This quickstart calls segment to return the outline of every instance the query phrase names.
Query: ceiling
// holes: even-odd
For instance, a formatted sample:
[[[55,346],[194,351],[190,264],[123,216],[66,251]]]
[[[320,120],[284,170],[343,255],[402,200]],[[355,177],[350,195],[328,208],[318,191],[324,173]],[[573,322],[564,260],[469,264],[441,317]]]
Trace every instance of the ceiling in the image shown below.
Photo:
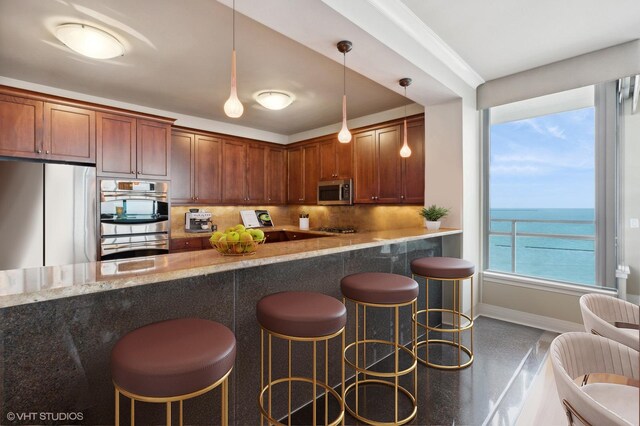
[[[525,1],[495,0],[488,2],[473,0],[460,0],[445,3],[437,0],[401,0],[412,12],[432,30],[486,81],[640,38],[640,0],[618,0],[614,2],[598,0],[529,0]]]
[[[190,0],[187,13],[183,3],[172,0],[113,0],[53,1],[31,0],[10,1],[0,0],[0,75],[16,79],[203,118],[227,122],[287,135],[336,123],[341,120],[342,82],[342,54],[334,47],[334,59],[328,58],[240,14],[236,16],[236,41],[239,96],[245,107],[245,115],[235,120],[224,116],[223,105],[229,94],[232,29],[231,24],[232,10],[217,1],[207,0]],[[105,61],[85,58],[69,50],[53,36],[53,27],[66,22],[82,22],[108,30],[125,42],[126,54],[122,57]],[[405,105],[411,102],[395,91],[389,89],[350,69],[347,73],[348,117],[359,117]],[[295,94],[297,100],[283,111],[270,111],[257,104],[253,97],[254,92],[265,89],[281,89]],[[328,41],[334,45],[340,38]]]
[[[246,111],[239,120],[225,117],[222,106],[229,95],[231,36],[231,0],[189,0],[188,4],[171,0],[0,0],[0,76],[190,116],[228,123],[286,136],[339,123],[341,118],[342,56],[334,46],[342,38],[354,41],[354,50],[347,55],[348,116],[352,119],[409,104],[397,82],[400,77],[412,77],[414,82],[407,92],[409,98],[422,105],[438,104],[471,93],[482,82],[616,44],[640,38],[640,0],[616,0],[615,5],[599,0],[494,0],[490,3],[467,0],[445,2],[429,0],[238,0],[236,49],[238,53],[238,92]],[[68,22],[83,22],[111,31],[125,43],[127,55],[108,61],[87,59],[67,49],[53,35],[54,26]],[[294,93],[297,101],[282,111],[268,111],[253,101],[253,93],[266,89],[279,89]]]

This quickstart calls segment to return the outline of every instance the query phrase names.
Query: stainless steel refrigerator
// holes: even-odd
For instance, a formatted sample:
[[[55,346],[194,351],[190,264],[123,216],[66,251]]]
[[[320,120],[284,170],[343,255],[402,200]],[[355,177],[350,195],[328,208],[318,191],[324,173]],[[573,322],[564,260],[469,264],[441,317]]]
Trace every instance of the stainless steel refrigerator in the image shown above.
[[[95,168],[60,164],[44,164],[19,161],[0,161],[0,270],[59,265],[95,261],[97,248],[96,213],[96,179]]]

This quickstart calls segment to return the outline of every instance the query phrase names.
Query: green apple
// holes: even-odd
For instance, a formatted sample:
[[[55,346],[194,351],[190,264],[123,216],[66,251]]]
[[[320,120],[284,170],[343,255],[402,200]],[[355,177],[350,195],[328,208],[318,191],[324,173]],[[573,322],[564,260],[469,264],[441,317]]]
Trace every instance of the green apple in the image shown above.
[[[243,224],[239,224],[235,226],[235,231],[240,233],[245,231],[246,229]]]
[[[228,247],[227,240],[227,236],[225,235],[221,236],[216,243],[216,247],[222,251],[226,251]]]
[[[263,238],[264,240],[264,233],[262,230],[258,229],[254,229],[252,233],[253,239],[256,241],[261,241]]]
[[[231,231],[226,233],[226,241],[229,243],[239,242],[240,235],[238,232],[234,231]]]
[[[225,234],[221,233],[223,232],[217,231],[213,233],[210,238],[210,242],[215,243]]]
[[[224,233],[227,234],[231,233],[232,232],[236,232],[236,231],[235,227],[230,227],[226,229],[225,229]]]
[[[251,242],[253,241],[253,237],[251,233],[244,231],[239,234],[239,241],[244,242]]]

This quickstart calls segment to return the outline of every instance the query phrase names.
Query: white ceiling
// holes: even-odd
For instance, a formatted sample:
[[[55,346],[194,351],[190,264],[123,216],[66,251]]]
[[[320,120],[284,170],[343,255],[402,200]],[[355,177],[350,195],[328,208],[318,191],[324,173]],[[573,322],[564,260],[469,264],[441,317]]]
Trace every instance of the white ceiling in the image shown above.
[[[353,40],[355,49],[347,55],[348,116],[353,119],[408,104],[397,82],[400,77],[414,78],[407,97],[422,105],[438,104],[471,92],[481,82],[599,49],[640,38],[640,0],[617,0],[613,3],[599,0],[509,0],[444,2],[433,0],[237,0],[238,93],[245,106],[245,114],[239,119],[226,118],[221,107],[229,94],[231,35],[231,0],[135,0],[0,0],[0,76],[191,116],[244,126],[286,136],[340,122],[342,56],[334,46],[339,39]],[[81,57],[60,44],[51,33],[55,25],[67,22],[83,22],[114,32],[127,46],[126,56],[102,62]],[[298,98],[288,109],[271,112],[257,105],[251,96],[261,89],[280,89],[292,92]]]
[[[326,41],[333,46],[333,59],[325,57],[298,43],[240,14],[236,16],[236,39],[239,96],[245,106],[245,114],[237,121],[224,116],[223,105],[229,95],[231,44],[231,9],[214,0],[189,0],[188,4],[172,0],[86,0],[82,1],[52,0],[0,1],[0,75],[16,79],[179,113],[222,121],[287,135],[339,122],[341,118],[342,84],[342,55],[335,47],[339,37]],[[125,42],[127,53],[122,57],[106,61],[85,58],[67,49],[52,34],[55,26],[67,22],[81,22],[107,29]],[[348,117],[359,117],[411,103],[401,95],[351,70],[347,71]],[[253,100],[253,93],[264,89],[281,89],[295,94],[297,100],[283,111],[268,111]]]
[[[640,0],[617,0],[613,1],[593,0],[493,0],[489,2],[474,0],[461,0],[446,2],[435,0],[401,0],[421,20],[430,28],[486,81],[640,38]]]

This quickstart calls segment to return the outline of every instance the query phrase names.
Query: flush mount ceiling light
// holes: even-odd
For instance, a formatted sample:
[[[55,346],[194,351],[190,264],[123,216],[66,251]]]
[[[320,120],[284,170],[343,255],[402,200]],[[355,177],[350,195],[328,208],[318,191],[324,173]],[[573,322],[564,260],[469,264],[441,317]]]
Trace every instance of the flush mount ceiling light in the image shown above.
[[[343,91],[342,114],[343,118],[342,123],[342,127],[338,135],[339,142],[344,143],[350,143],[352,136],[347,126],[346,101],[346,53],[352,49],[352,42],[344,40],[338,43],[337,46],[338,50],[343,54]]]
[[[403,137],[403,144],[400,151],[400,156],[405,158],[410,157],[412,152],[408,144],[407,137],[407,118],[406,105],[405,103],[404,112]],[[404,78],[399,81],[400,86],[404,88],[404,95],[406,99],[406,89],[413,81],[409,78]]]
[[[254,97],[259,104],[268,109],[273,110],[280,110],[285,108],[291,104],[296,98],[290,93],[278,90],[263,90],[254,95]]]
[[[224,110],[226,115],[232,118],[239,118],[244,113],[244,108],[237,95],[236,74],[236,61],[235,38],[235,0],[233,2],[233,24],[232,28],[233,33],[232,38],[232,68],[231,83],[230,96],[224,105]]]
[[[72,50],[85,56],[96,59],[109,59],[124,55],[125,51],[124,46],[112,35],[100,29],[85,24],[69,23],[58,26],[55,30],[55,36],[63,43]]]

